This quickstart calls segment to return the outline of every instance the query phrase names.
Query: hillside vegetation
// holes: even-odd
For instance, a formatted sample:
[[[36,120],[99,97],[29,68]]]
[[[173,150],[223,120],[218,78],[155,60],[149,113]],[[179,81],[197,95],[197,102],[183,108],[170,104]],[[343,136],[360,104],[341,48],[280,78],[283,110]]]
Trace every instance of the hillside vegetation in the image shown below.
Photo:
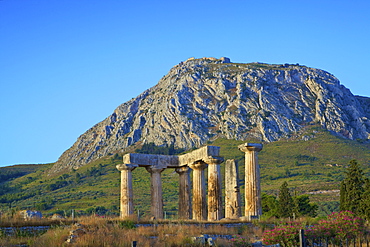
[[[370,145],[359,140],[355,141],[337,137],[317,126],[309,126],[300,134],[293,136],[289,139],[264,144],[264,148],[259,154],[259,161],[261,168],[261,177],[262,189],[264,193],[276,195],[281,184],[286,181],[294,194],[309,194],[311,201],[319,204],[319,214],[323,215],[338,209],[340,181],[344,178],[344,171],[350,160],[355,159],[361,164],[366,175],[370,178]],[[114,167],[122,162],[122,154],[112,154],[73,171],[48,177],[47,172],[53,164],[4,167],[0,169],[0,175],[2,179],[0,185],[0,208],[3,213],[24,209],[35,209],[47,214],[57,213],[68,216],[73,208],[77,214],[88,214],[92,213],[114,215],[119,215],[120,179],[120,172]],[[142,217],[147,217],[150,209],[150,175],[144,168],[138,168],[133,171],[134,202],[136,212]],[[162,174],[164,201],[164,208],[167,218],[175,218],[177,213],[178,187],[178,174],[172,169],[166,169]],[[221,147],[221,154],[225,159],[235,159],[239,161],[240,171],[241,193],[244,193],[244,154],[238,150],[237,145],[246,142],[255,142],[255,140],[238,141],[219,138],[207,144]],[[222,174],[224,168],[222,163]],[[164,149],[159,149],[162,153]]]

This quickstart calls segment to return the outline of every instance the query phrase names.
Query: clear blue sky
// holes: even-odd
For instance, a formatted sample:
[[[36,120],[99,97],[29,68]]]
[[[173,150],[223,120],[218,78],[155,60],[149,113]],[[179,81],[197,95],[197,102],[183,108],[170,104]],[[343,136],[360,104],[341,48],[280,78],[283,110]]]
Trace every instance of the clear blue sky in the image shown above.
[[[0,0],[0,166],[16,164],[30,164],[55,162],[61,154],[73,144],[79,136],[91,127],[111,114],[116,107],[151,87],[176,64],[190,57],[227,57],[236,62],[296,63],[325,70],[333,74],[356,95],[370,96],[369,74],[370,50],[370,1],[347,0],[273,1],[229,0],[175,1],[171,0],[153,1],[99,0]]]

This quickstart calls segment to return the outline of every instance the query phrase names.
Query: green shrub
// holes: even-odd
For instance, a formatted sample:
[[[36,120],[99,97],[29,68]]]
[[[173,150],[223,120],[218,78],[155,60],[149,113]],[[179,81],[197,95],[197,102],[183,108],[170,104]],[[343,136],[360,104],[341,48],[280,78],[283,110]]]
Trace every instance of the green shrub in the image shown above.
[[[118,226],[121,228],[128,229],[132,229],[136,228],[135,222],[131,220],[125,220],[123,221],[119,221]]]

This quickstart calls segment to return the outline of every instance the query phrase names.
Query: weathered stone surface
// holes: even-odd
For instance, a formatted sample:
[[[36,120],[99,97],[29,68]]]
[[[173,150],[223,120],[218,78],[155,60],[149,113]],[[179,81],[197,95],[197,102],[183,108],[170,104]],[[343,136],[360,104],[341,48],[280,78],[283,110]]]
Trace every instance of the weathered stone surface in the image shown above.
[[[220,147],[216,146],[204,146],[186,154],[178,156],[179,162],[179,166],[181,166],[194,163],[195,162],[203,160],[203,161],[208,158],[212,158],[219,157],[220,155]]]
[[[192,217],[191,195],[190,192],[191,187],[190,174],[190,168],[187,166],[182,166],[184,167],[176,168],[176,171],[179,175],[179,203],[178,214],[180,219],[191,219]]]
[[[205,174],[205,169],[207,166],[206,162],[200,161],[190,165],[189,166],[193,171],[193,204],[192,206],[193,212],[192,214],[194,219],[198,221],[207,220],[207,206],[206,195]]]
[[[220,158],[209,158],[204,161],[208,164],[208,221],[212,221],[219,220],[223,217],[222,194],[222,182],[220,165],[224,160]]]
[[[176,156],[178,155],[160,155],[150,154],[130,153],[123,155],[123,164],[136,164],[139,166],[154,166],[158,168],[160,167],[165,168],[172,168],[181,167],[196,162],[210,158],[214,158],[219,157],[220,147],[214,146],[205,146],[190,152],[182,155]]]
[[[241,217],[241,203],[239,183],[239,173],[238,162],[235,160],[227,160],[225,163],[225,218],[234,219]]]
[[[52,220],[62,220],[66,218],[58,214],[53,214],[51,217]]]
[[[257,153],[263,149],[263,145],[258,143],[246,143],[238,146],[239,150],[245,153],[245,217],[249,220],[256,218],[259,218],[262,214],[261,192],[260,179],[260,170],[258,162],[258,157]]]
[[[139,166],[151,166],[159,168],[160,167],[165,168],[170,167],[179,166],[179,160],[178,156],[164,155],[145,154],[133,153],[129,153],[123,156],[123,160],[124,164],[136,164]]]
[[[153,166],[147,166],[146,169],[150,174],[151,180],[151,215],[157,219],[163,219],[163,195],[162,188],[161,173],[164,169],[165,168],[160,168]]]
[[[116,166],[116,167],[120,172],[121,170],[121,187],[120,208],[120,216],[123,218],[127,217],[133,214],[134,213],[133,198],[132,176],[132,171],[138,166],[134,164],[121,164]]]
[[[157,85],[145,91],[135,98],[119,106],[109,117],[97,124],[80,136],[70,149],[64,152],[50,172],[57,172],[67,168],[76,168],[114,152],[122,152],[129,146],[138,142],[152,142],[157,145],[172,144],[176,147],[188,149],[198,147],[219,136],[231,139],[244,140],[251,136],[267,142],[275,141],[300,131],[302,127],[312,123],[318,123],[329,131],[350,139],[369,139],[370,127],[370,99],[366,97],[356,97],[332,75],[325,71],[298,65],[272,65],[257,63],[242,64],[232,63],[226,59],[202,58],[204,59],[190,59],[175,66],[161,79]]]
[[[27,220],[34,219],[38,219],[36,218],[41,219],[42,217],[42,213],[40,211],[32,210],[23,210],[19,212],[19,214],[23,219]]]

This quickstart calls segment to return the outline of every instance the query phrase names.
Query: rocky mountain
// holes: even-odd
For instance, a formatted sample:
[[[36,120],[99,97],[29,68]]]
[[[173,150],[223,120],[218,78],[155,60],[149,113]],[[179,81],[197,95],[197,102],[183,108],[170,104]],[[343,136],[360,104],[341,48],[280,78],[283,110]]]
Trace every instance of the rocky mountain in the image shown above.
[[[67,168],[77,168],[91,161],[115,152],[122,152],[133,144],[153,142],[157,145],[172,144],[179,148],[199,147],[208,141],[220,137],[242,140],[252,137],[265,142],[272,142],[299,132],[305,126],[311,124],[319,124],[335,134],[351,139],[370,139],[370,98],[355,96],[341,84],[336,77],[325,71],[295,64],[274,65],[259,63],[233,63],[227,58],[205,58],[197,59],[191,58],[173,67],[156,85],[129,101],[121,105],[107,118],[94,126],[79,137],[72,147],[63,153],[50,172],[57,172]]]

